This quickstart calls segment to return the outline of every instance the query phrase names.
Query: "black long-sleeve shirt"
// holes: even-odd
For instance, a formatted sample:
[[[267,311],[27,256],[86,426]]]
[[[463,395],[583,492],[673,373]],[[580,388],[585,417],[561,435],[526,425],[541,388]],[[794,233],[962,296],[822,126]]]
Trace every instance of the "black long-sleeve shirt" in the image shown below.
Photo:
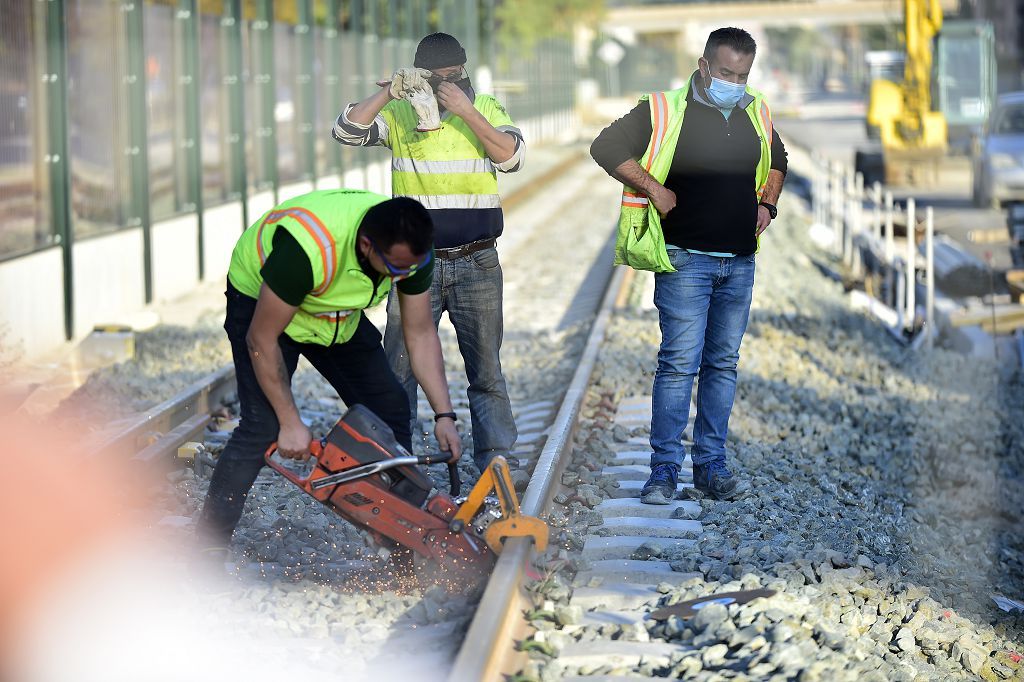
[[[686,112],[665,186],[676,194],[678,205],[661,220],[666,243],[680,248],[747,255],[756,251],[757,198],[754,191],[756,169],[760,156],[760,141],[755,128],[748,115],[738,107],[733,109],[727,119],[719,109],[701,102],[699,79],[692,79]],[[649,101],[643,101],[627,114],[604,129],[591,145],[591,156],[609,175],[624,161],[641,159],[653,135]],[[786,174],[788,166],[785,147],[776,129],[772,137],[772,168]],[[753,106],[753,99],[747,96],[739,105]]]

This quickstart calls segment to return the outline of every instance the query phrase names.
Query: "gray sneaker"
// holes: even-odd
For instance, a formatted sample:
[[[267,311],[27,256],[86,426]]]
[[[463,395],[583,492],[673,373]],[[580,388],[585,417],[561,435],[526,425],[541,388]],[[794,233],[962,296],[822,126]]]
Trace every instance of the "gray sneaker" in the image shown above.
[[[673,464],[659,464],[654,467],[650,477],[641,492],[641,502],[645,504],[660,505],[667,505],[675,498],[679,469]]]
[[[722,462],[715,461],[705,465],[694,464],[693,469],[694,488],[704,495],[718,500],[731,501],[743,497],[749,490],[749,484],[733,475]]]

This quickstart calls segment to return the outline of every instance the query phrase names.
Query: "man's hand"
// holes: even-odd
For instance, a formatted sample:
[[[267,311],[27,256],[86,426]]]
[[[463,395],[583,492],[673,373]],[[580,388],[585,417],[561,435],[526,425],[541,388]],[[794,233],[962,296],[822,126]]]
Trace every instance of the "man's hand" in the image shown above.
[[[463,90],[459,87],[447,81],[443,81],[438,87],[436,94],[438,103],[452,113],[461,117],[464,119],[469,112],[474,110],[473,104]]]
[[[757,213],[756,234],[758,237],[763,233],[770,223],[772,219],[768,209],[759,204]]]
[[[308,460],[310,456],[309,446],[312,440],[312,434],[302,421],[287,426],[281,425],[277,442],[277,448],[282,457],[293,459]]]
[[[454,420],[447,417],[442,417],[436,422],[434,432],[436,438],[442,452],[450,452],[452,456],[452,461],[456,461],[461,457],[462,451],[461,440],[456,427]]]
[[[407,98],[413,93],[425,92],[433,94],[430,86],[426,79],[430,77],[431,72],[424,69],[408,67],[397,69],[389,81],[377,81],[381,87],[387,86],[390,98],[395,99]]]
[[[662,185],[658,184],[651,193],[648,194],[648,197],[663,218],[676,206],[677,198],[675,193]]]

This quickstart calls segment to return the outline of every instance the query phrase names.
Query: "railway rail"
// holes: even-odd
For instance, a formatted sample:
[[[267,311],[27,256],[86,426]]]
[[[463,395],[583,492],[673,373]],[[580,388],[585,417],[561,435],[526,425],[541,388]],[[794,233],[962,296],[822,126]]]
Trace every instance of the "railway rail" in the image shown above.
[[[785,218],[773,230],[774,245],[758,255],[758,281],[731,433],[736,457],[754,486],[743,504],[714,504],[685,494],[666,507],[641,506],[637,496],[646,476],[649,372],[658,334],[650,303],[650,280],[596,266],[559,292],[549,268],[519,271],[534,253],[570,251],[607,207],[595,205],[570,235],[550,230],[550,210],[518,215],[531,228],[509,238],[512,253],[503,252],[506,274],[506,373],[514,384],[520,372],[547,381],[545,390],[519,390],[513,401],[522,440],[510,457],[525,514],[547,517],[553,532],[548,554],[538,557],[528,540],[509,540],[479,598],[423,588],[402,594],[370,584],[342,591],[348,577],[372,571],[375,557],[341,550],[334,582],[300,588],[312,600],[330,603],[326,625],[303,621],[286,608],[279,620],[304,643],[351,657],[371,643],[379,648],[360,671],[338,658],[348,677],[365,679],[530,680],[627,680],[664,677],[716,680],[744,674],[750,679],[1015,679],[1024,673],[1021,629],[984,605],[994,580],[1009,590],[1022,584],[1016,539],[1002,529],[1019,508],[1020,490],[1001,483],[986,497],[1008,502],[981,506],[944,483],[950,467],[934,464],[932,453],[952,447],[958,471],[999,469],[998,461],[1020,462],[1021,431],[988,396],[997,386],[994,376],[940,348],[907,359],[879,327],[844,308],[841,287],[821,279],[803,217]],[[167,460],[176,439],[194,431],[229,388],[192,390],[193,398],[163,403],[182,420],[164,422],[157,409],[132,422],[128,435],[107,441],[137,453],[148,447],[147,461]],[[738,591],[774,597],[703,610],[699,617],[658,614],[696,599]],[[274,480],[255,490],[259,504],[281,510],[274,524],[283,536],[295,531],[286,518],[313,512],[273,492]],[[583,209],[595,185],[589,178],[563,172],[545,191]],[[577,311],[576,331],[553,337],[529,332],[552,328],[586,292],[592,304]],[[975,438],[978,420],[1005,430],[1002,445]],[[333,538],[299,534],[314,552],[334,552]],[[308,565],[282,575],[292,581],[308,578]],[[273,557],[258,572],[274,585]],[[446,359],[458,358],[452,338],[444,340]],[[449,376],[455,393],[461,388],[457,365]],[[1011,382],[997,388],[1020,396],[1020,386]],[[995,558],[981,545],[987,541],[1002,548]],[[374,635],[353,639],[350,631],[370,628]],[[371,623],[374,609],[391,615]],[[681,489],[691,488],[684,465]],[[263,540],[248,538],[247,552]],[[168,435],[149,443],[154,430]],[[929,400],[942,406],[939,420]]]

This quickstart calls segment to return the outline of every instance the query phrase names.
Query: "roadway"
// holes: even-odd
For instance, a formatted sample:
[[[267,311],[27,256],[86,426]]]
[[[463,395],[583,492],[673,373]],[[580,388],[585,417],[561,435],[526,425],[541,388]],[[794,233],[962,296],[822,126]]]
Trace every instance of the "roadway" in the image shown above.
[[[902,204],[909,197],[914,197],[920,210],[927,206],[934,207],[936,233],[946,235],[958,243],[963,250],[983,261],[990,254],[997,281],[996,289],[1005,291],[1001,275],[1012,266],[1005,210],[975,208],[971,201],[971,173],[969,159],[961,157],[949,159],[943,166],[939,182],[934,187],[890,187],[895,199]],[[834,96],[826,98],[809,99],[785,115],[776,116],[775,123],[787,144],[796,145],[829,159],[852,165],[856,148],[867,143],[864,125],[862,102],[848,97]],[[979,294],[987,292],[988,282],[979,283]]]

